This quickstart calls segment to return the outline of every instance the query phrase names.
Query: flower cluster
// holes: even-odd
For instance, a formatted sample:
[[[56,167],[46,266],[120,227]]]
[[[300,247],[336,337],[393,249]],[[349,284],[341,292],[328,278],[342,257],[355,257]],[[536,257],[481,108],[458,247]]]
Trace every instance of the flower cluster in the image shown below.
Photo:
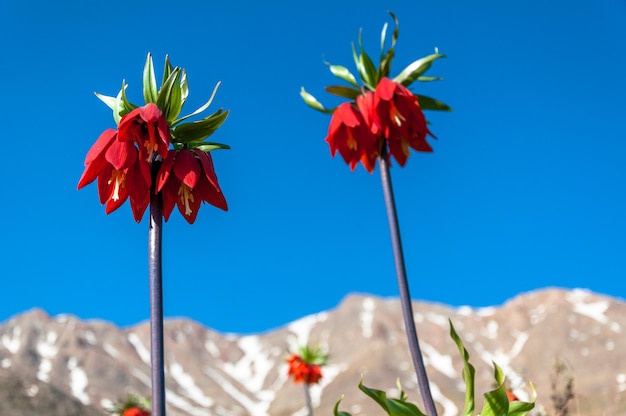
[[[97,96],[112,109],[118,129],[108,129],[102,133],[85,158],[85,169],[78,183],[78,190],[97,179],[100,203],[107,205],[105,211],[108,215],[129,200],[134,219],[140,223],[153,195],[161,195],[163,202],[163,216],[167,222],[175,205],[189,224],[195,221],[202,201],[224,210],[229,208],[219,185],[210,151],[217,149],[227,149],[226,145],[205,141],[224,121],[228,113],[220,110],[199,121],[181,124],[182,121],[205,110],[212,101],[215,91],[207,103],[193,113],[177,119],[189,91],[184,70],[172,67],[166,58],[163,86],[157,91],[151,56],[149,54],[144,71],[144,97],[147,103],[140,108],[132,104],[125,98],[125,84],[117,97]]]
[[[409,65],[394,78],[389,77],[391,61],[395,54],[394,49],[398,34],[398,21],[392,13],[396,26],[389,51],[382,53],[378,68],[375,67],[371,59],[362,49],[360,55],[354,51],[355,63],[359,71],[362,85],[357,82],[356,78],[345,66],[329,65],[331,72],[337,77],[351,84],[350,86],[328,86],[324,88],[330,93],[350,100],[332,109],[327,109],[314,97],[302,88],[301,95],[307,105],[315,109],[332,115],[325,141],[329,144],[332,157],[338,152],[353,171],[360,162],[369,173],[373,172],[377,158],[391,156],[403,167],[411,153],[410,149],[421,152],[429,152],[433,150],[425,138],[429,135],[434,137],[427,127],[427,122],[423,113],[423,109],[450,111],[450,107],[443,103],[427,96],[413,94],[407,87],[414,81],[433,81],[441,78],[423,76],[435,60],[445,56],[438,53],[432,54],[416,61]],[[382,31],[381,45],[384,45],[386,30]]]
[[[319,382],[322,377],[322,366],[326,364],[327,355],[322,352],[320,348],[311,348],[307,346],[299,348],[297,352],[291,354],[286,360],[288,367],[287,375],[292,378],[296,384],[303,383],[307,385],[316,384]]]
[[[128,395],[127,397],[120,401],[108,410],[112,415],[121,416],[151,416],[151,411],[148,410],[150,406],[150,402],[145,398],[141,396],[137,395]]]

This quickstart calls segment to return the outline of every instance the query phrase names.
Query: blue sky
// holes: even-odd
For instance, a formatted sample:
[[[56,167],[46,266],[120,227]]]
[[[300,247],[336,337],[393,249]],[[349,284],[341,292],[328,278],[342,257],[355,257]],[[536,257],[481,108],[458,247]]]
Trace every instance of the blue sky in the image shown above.
[[[626,292],[626,162],[626,4],[618,0],[603,1],[445,2],[404,1],[228,2],[177,1],[23,2],[4,0],[0,18],[4,158],[0,164],[1,188],[0,221],[1,321],[37,306],[54,315],[67,312],[83,319],[104,319],[125,327],[148,319],[147,220],[135,224],[128,205],[107,216],[98,202],[96,184],[76,191],[86,152],[102,131],[115,126],[109,109],[94,96],[94,91],[115,96],[125,78],[131,102],[142,103],[141,74],[147,52],[152,52],[159,78],[165,55],[187,71],[191,88],[186,114],[205,102],[218,80],[222,83],[212,106],[232,112],[213,140],[229,144],[233,150],[214,152],[214,164],[230,208],[226,213],[205,204],[191,227],[175,212],[163,228],[165,316],[188,317],[221,332],[265,332],[308,314],[335,307],[348,294],[358,292],[394,298],[398,293],[378,169],[371,176],[361,167],[352,173],[340,158],[331,159],[325,138],[329,117],[307,107],[298,95],[302,85],[327,105],[339,103],[323,91],[324,86],[336,83],[323,61],[354,67],[350,48],[362,27],[365,49],[375,57],[379,51],[379,35],[391,9],[400,19],[400,34],[391,75],[437,48],[449,57],[436,62],[429,74],[445,77],[444,82],[413,84],[412,91],[440,98],[455,109],[450,113],[426,113],[438,138],[432,154],[413,154],[405,168],[391,168],[413,299],[450,305],[496,306],[521,293],[548,287],[581,288],[623,299]]]

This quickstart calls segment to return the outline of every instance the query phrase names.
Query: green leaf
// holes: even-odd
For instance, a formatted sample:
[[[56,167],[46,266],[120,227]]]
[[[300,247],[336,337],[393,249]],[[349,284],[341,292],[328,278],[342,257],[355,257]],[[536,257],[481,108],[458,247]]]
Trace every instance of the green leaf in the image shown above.
[[[340,403],[343,399],[344,397],[342,394],[342,397],[337,402],[334,407],[333,412],[334,416],[351,416],[351,414],[346,412],[340,411],[338,409]]]
[[[94,93],[98,99],[99,99],[112,110],[118,107],[118,102],[120,99],[120,97],[118,93],[118,97],[106,96],[96,92],[94,92]]]
[[[421,412],[417,406],[411,403],[395,399],[387,399],[386,404],[387,404],[388,414],[391,416],[427,416]]]
[[[125,92],[127,85],[124,80],[122,83],[122,87],[120,91],[119,95],[121,99],[118,103],[118,108],[114,110],[114,118],[116,119],[116,123],[119,123],[119,119],[116,118],[116,114],[120,118],[134,110],[137,106],[129,102],[126,96]]]
[[[368,396],[374,400],[382,409],[389,413],[389,410],[387,406],[387,400],[386,393],[380,390],[374,389],[369,388],[362,384],[362,378],[358,387],[362,391]]]
[[[408,87],[412,83],[421,76],[431,67],[433,62],[437,59],[446,57],[443,54],[435,53],[419,59],[410,64],[399,73],[393,80],[394,81]]]
[[[187,74],[186,76],[186,70],[182,69],[181,68],[181,101],[183,106],[186,101],[189,93]],[[216,89],[214,91],[218,88],[217,87],[216,85]],[[219,81],[218,83],[217,85],[219,85]]]
[[[344,80],[348,82],[358,88],[359,84],[354,76],[346,67],[338,65],[329,65],[329,68],[332,74],[339,78]]]
[[[156,81],[153,64],[151,53],[148,53],[143,72],[143,92],[145,103],[155,103],[157,99],[158,95]]]
[[[156,103],[159,108],[164,114],[168,122],[171,123],[178,115],[182,107],[180,86],[179,82],[180,72],[180,68],[175,68],[170,75],[159,91]]]
[[[209,107],[212,102],[221,83],[222,82],[218,82],[214,88],[212,93],[210,97],[206,103],[193,112],[179,119],[174,121],[171,125],[172,127],[189,118],[198,114],[199,114]],[[183,70],[184,82],[181,82],[181,94],[182,92],[181,101],[183,96],[187,97],[186,96],[188,93],[187,83],[186,82],[187,80],[185,72]]]
[[[205,152],[209,152],[215,150],[229,150],[232,148],[231,147],[225,144],[218,143],[212,142],[202,142],[200,143],[195,144],[193,143],[189,144],[190,149],[191,148],[196,148],[201,150]]]
[[[529,402],[515,401],[509,403],[509,407],[508,414],[510,416],[523,416],[532,410],[535,406],[534,402]]]
[[[388,12],[393,19],[395,24],[395,28],[392,35],[392,39],[390,47],[386,54],[384,52],[384,43],[387,29],[387,25],[384,26],[382,35],[381,36],[381,56],[378,69],[378,78],[379,80],[384,77],[388,77],[390,72],[391,67],[391,63],[395,55],[395,45],[397,41],[399,33],[399,23],[397,18],[393,12],[389,11]]]
[[[229,113],[229,111],[224,111],[221,108],[210,116],[202,120],[188,123],[181,124],[172,129],[172,134],[177,141],[188,143],[201,141],[211,135],[223,124]]]
[[[422,110],[450,111],[453,109],[446,104],[433,98],[427,96],[421,95],[417,95],[418,102]]]
[[[450,335],[457,346],[462,357],[463,358],[464,366],[462,374],[466,387],[465,404],[462,415],[465,416],[471,416],[474,409],[474,384],[475,370],[469,361],[469,354],[455,330],[451,320],[449,320],[450,330]]]
[[[417,78],[417,81],[423,82],[427,82],[438,81],[445,79],[443,77],[425,76],[421,76]]]
[[[335,109],[326,109],[314,96],[309,93],[302,86],[300,94],[303,99],[308,106],[314,109],[327,114],[332,114]]]
[[[169,77],[171,73],[173,70],[173,68],[169,60],[169,56],[167,54],[165,58],[165,59],[163,75],[161,85],[163,85]]]
[[[341,97],[347,98],[353,100],[361,94],[361,90],[346,86],[326,86],[325,89],[328,93]]]

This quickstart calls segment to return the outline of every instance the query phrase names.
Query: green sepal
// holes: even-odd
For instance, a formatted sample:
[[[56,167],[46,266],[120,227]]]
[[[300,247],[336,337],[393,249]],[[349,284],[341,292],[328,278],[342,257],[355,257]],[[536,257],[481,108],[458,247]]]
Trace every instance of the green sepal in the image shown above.
[[[352,45],[353,52],[353,56],[356,65],[359,71],[360,76],[363,82],[369,89],[374,90],[378,82],[377,75],[377,70],[375,67],[373,62],[369,56],[364,50],[362,43],[362,33],[360,30],[359,34],[358,39],[360,54],[357,54],[355,44]]]
[[[471,416],[474,410],[474,387],[475,369],[469,361],[469,354],[464,346],[453,325],[451,320],[449,320],[450,330],[450,335],[457,346],[460,353],[463,359],[464,365],[462,372],[462,376],[466,386],[465,401],[465,405],[461,416]]]
[[[170,127],[173,127],[185,120],[189,118],[202,112],[209,107],[212,102],[221,83],[222,82],[218,82],[214,88],[212,93],[210,97],[206,103],[193,112],[172,122]],[[184,102],[183,98],[184,96],[186,100],[186,96],[188,92],[186,73],[183,71],[180,78],[185,77],[181,81],[181,101]]]
[[[312,108],[326,114],[332,114],[334,111],[334,109],[328,109],[323,106],[314,96],[309,93],[302,86],[300,93],[301,96],[307,105]]]
[[[358,88],[359,84],[354,76],[346,67],[339,65],[332,65],[328,64],[330,70],[333,75],[339,78],[348,82]]]
[[[422,110],[446,111],[452,111],[452,108],[446,104],[440,101],[430,97],[421,95],[417,95],[418,102]]]
[[[210,116],[202,120],[188,123],[181,124],[171,130],[172,135],[175,139],[175,141],[186,143],[201,141],[214,133],[218,129],[228,116],[229,112],[220,109]]]
[[[437,59],[446,57],[443,54],[435,53],[419,59],[413,62],[403,69],[393,80],[394,81],[408,87],[412,83],[425,73],[432,65],[433,62]]]
[[[181,93],[181,87],[179,82],[180,74],[180,68],[175,68],[170,74],[167,80],[163,84],[160,89],[156,103],[163,113],[169,123],[173,122],[179,114],[182,108]]]
[[[336,416],[351,416],[351,414],[347,412],[341,411],[338,410],[339,405],[343,399],[344,398],[343,394],[341,397],[336,403],[333,409],[333,415]]]
[[[329,93],[340,97],[347,98],[353,100],[357,98],[358,96],[362,94],[361,90],[346,86],[327,86],[323,88]]]
[[[97,92],[94,92],[94,93],[98,99],[99,99],[112,110],[114,110],[118,105],[117,103],[120,99],[120,94],[116,97],[109,96],[103,95]]]
[[[155,103],[157,99],[158,95],[156,80],[151,53],[148,53],[143,72],[143,94],[145,103]]]

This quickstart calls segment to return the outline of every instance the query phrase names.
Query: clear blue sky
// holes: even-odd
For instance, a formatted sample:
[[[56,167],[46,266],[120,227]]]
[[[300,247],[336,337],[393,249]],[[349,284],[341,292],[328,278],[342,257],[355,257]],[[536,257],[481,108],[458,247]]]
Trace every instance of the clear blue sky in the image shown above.
[[[378,54],[380,32],[391,9],[401,22],[392,75],[436,47],[449,58],[437,61],[429,74],[446,77],[442,83],[414,84],[413,91],[437,97],[455,108],[452,113],[427,113],[437,137],[434,154],[414,154],[405,168],[392,170],[413,299],[452,305],[496,306],[520,293],[548,287],[583,288],[622,299],[626,291],[626,4],[622,1],[419,1],[210,2],[192,1],[23,2],[3,0],[0,16],[3,146],[0,216],[0,266],[2,283],[0,322],[36,306],[51,314],[68,313],[84,319],[103,319],[126,327],[148,319],[147,219],[136,225],[128,204],[107,217],[98,201],[96,184],[76,191],[86,152],[102,131],[115,126],[109,109],[94,96],[94,91],[113,96],[126,78],[130,100],[142,104],[141,73],[147,52],[152,52],[159,77],[165,55],[188,72],[190,91],[187,113],[204,103],[219,80],[222,84],[212,108],[224,107],[232,113],[213,139],[231,145],[233,150],[214,152],[215,167],[231,210],[224,212],[204,204],[193,227],[175,212],[164,228],[164,280],[166,317],[188,317],[222,332],[264,332],[311,313],[335,307],[347,294],[355,292],[394,297],[398,294],[378,169],[371,176],[361,166],[353,174],[340,158],[332,159],[324,139],[330,118],[305,106],[298,93],[302,86],[329,105],[337,102],[323,92],[323,86],[336,83],[323,61],[352,66],[351,44],[362,27],[365,47],[372,56]]]

